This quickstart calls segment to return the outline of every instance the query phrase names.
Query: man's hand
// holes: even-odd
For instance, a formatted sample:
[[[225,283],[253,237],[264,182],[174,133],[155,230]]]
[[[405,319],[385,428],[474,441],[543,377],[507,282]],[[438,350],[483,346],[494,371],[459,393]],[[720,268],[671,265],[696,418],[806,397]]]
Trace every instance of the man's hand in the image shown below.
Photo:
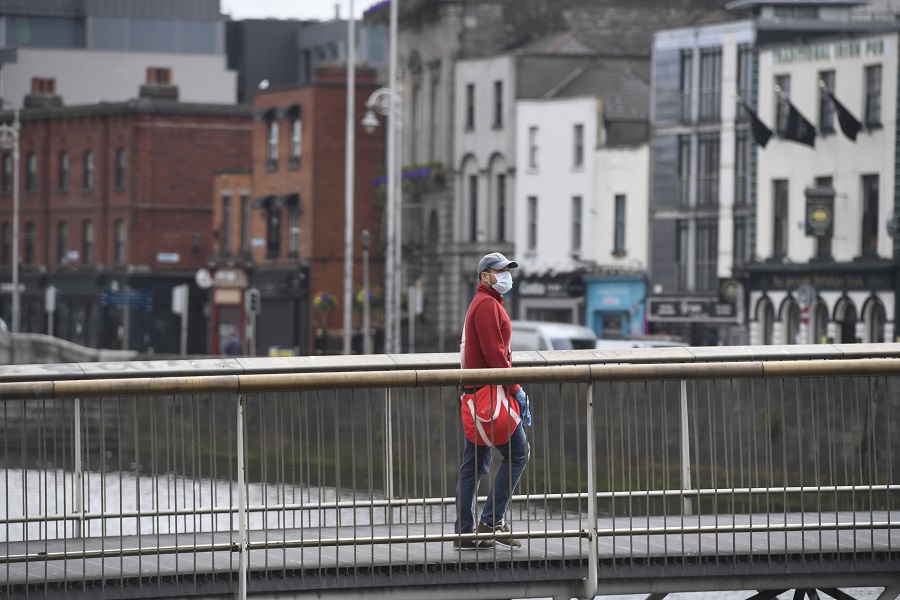
[[[530,399],[524,391],[524,387],[520,389],[514,396],[520,407],[520,414],[525,426],[532,426],[532,421],[530,407]]]

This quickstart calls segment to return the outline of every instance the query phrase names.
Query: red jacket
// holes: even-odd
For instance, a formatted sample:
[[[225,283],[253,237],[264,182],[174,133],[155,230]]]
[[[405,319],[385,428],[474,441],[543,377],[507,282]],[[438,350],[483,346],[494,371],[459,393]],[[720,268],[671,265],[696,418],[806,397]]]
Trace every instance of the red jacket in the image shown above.
[[[465,323],[465,342],[462,359],[463,368],[471,369],[488,368],[512,368],[510,347],[511,325],[509,317],[503,306],[503,296],[491,287],[479,284],[467,311]],[[509,394],[516,394],[520,388],[520,384],[511,384],[509,390]]]

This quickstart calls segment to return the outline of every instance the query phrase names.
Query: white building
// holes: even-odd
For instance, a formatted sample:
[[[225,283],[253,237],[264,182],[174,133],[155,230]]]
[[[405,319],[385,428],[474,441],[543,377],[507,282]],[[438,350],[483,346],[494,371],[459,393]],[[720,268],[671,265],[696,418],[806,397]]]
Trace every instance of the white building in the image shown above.
[[[895,339],[896,249],[890,234],[896,200],[898,34],[894,32],[817,40],[807,44],[769,47],[759,51],[759,115],[777,134],[758,155],[757,255],[762,262],[748,267],[750,343],[882,342]],[[813,147],[784,138],[791,104],[818,130]],[[863,125],[854,142],[845,135],[827,90]]]

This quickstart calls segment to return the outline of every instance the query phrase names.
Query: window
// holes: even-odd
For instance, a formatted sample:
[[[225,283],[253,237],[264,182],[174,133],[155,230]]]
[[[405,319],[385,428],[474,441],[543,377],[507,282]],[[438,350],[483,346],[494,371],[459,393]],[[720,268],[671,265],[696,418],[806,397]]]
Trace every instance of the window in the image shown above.
[[[532,125],[529,129],[529,167],[535,170],[538,166],[539,151],[538,144],[538,127]]]
[[[718,245],[718,219],[698,219],[697,224],[696,273],[696,282],[695,289],[705,291],[716,290],[718,286],[717,271]]]
[[[475,126],[475,88],[474,84],[466,84],[466,110],[465,121],[467,130],[474,130]]]
[[[70,165],[68,152],[63,151],[59,153],[58,166],[58,188],[60,192],[67,192],[69,187],[69,179]]]
[[[246,192],[242,192],[240,197],[241,207],[241,250],[244,252],[249,252],[250,248],[250,197]]]
[[[125,148],[118,148],[116,151],[115,178],[115,188],[122,191],[125,187],[126,169],[126,163],[127,157]]]
[[[63,220],[58,222],[57,233],[57,264],[63,267],[66,263],[68,244],[68,239],[67,222]]]
[[[777,259],[783,258],[787,255],[788,234],[789,230],[788,217],[788,180],[773,180],[773,257]]]
[[[721,108],[722,62],[722,48],[707,48],[700,51],[700,62],[699,119],[704,120],[715,120],[720,118]]]
[[[497,79],[494,83],[494,104],[493,127],[496,129],[502,128],[503,124],[503,82]]]
[[[573,165],[577,168],[583,166],[584,160],[584,126],[581,124],[575,124],[573,130]]]
[[[830,259],[832,255],[832,236],[816,236],[816,258],[821,259]],[[824,176],[815,178],[814,186],[818,188],[833,189],[833,180],[831,176]]]
[[[94,154],[92,150],[86,150],[83,156],[83,190],[92,190],[94,186]]]
[[[678,173],[676,185],[676,202],[679,206],[686,207],[690,205],[690,182],[691,160],[691,139],[689,135],[681,135],[678,139]]]
[[[418,83],[413,86],[412,96],[412,161],[415,165],[421,161],[422,123],[423,116],[422,111],[422,91],[421,87]]]
[[[737,93],[739,97],[749,101],[752,91],[753,74],[752,70],[753,66],[753,51],[751,46],[747,44],[741,44],[738,46],[737,65]],[[747,112],[743,110],[738,110],[735,117],[739,120],[747,120],[748,116]]]
[[[866,67],[865,72],[866,91],[865,92],[865,124],[867,128],[877,128],[881,127],[881,103],[882,81],[882,69],[880,65],[874,65]]]
[[[299,255],[300,231],[300,212],[298,204],[293,204],[289,206],[289,234],[288,257],[291,258],[297,258]]]
[[[116,219],[114,227],[115,242],[114,253],[114,263],[120,266],[124,264],[125,260],[126,232],[125,223],[123,219]]]
[[[36,226],[33,220],[25,223],[25,241],[24,264],[32,267],[35,263],[36,233]]]
[[[470,241],[477,241],[478,227],[478,175],[469,175],[469,227],[470,225],[469,238]]]
[[[93,260],[93,253],[94,231],[93,223],[90,219],[83,222],[82,235],[82,243],[83,247],[82,258],[82,263],[86,265],[92,264]]]
[[[774,9],[774,16],[779,19],[814,19],[818,17],[818,7],[798,6],[776,6]]]
[[[506,219],[506,197],[507,193],[506,184],[506,174],[501,173],[496,176],[497,221],[498,219],[497,236],[498,241],[506,241],[505,231]]]
[[[790,93],[790,75],[780,75],[775,77],[776,109],[776,131],[778,135],[783,136],[787,128],[787,123],[789,108],[788,97]]]
[[[690,223],[686,220],[678,220],[676,226],[676,252],[675,277],[674,285],[676,290],[685,291],[689,289],[688,275],[689,269],[690,247]]]
[[[4,265],[11,265],[11,249],[12,245],[11,240],[11,226],[9,222],[4,222],[0,228],[0,262]]]
[[[835,133],[834,123],[835,109],[827,91],[835,89],[835,72],[831,70],[829,71],[823,71],[819,73],[819,81],[824,83],[825,87],[819,87],[819,131],[824,134]]]
[[[622,194],[615,195],[614,218],[614,240],[613,255],[625,255],[625,231],[626,215],[625,211],[626,207],[626,196]]]
[[[527,228],[527,248],[531,251],[536,251],[537,235],[537,231],[538,225],[537,221],[538,205],[538,200],[536,196],[529,196],[527,199]]]
[[[693,71],[693,52],[690,50],[682,50],[680,58],[680,78],[679,82],[680,90],[680,121],[692,121],[692,93]]]
[[[751,150],[750,141],[750,132],[746,129],[737,129],[735,133],[735,170],[734,207],[744,207],[748,205],[749,191],[748,192],[750,157]]]
[[[440,121],[440,86],[439,71],[434,72],[430,85],[430,129],[430,160],[435,161],[439,160],[439,143]]]
[[[4,154],[2,162],[2,178],[0,178],[0,187],[4,194],[10,194],[12,187],[13,159],[11,154]]]
[[[582,241],[582,230],[581,226],[582,220],[582,196],[573,196],[571,204],[571,249],[574,254],[579,255],[581,251]]]
[[[734,217],[733,253],[733,265],[741,265],[747,262],[748,256],[748,217]]]
[[[697,206],[714,206],[718,205],[720,167],[719,163],[720,145],[719,135],[715,133],[705,133],[699,135],[698,144],[698,171]]]
[[[862,175],[862,198],[863,202],[862,229],[862,256],[867,257],[877,257],[878,245],[879,192],[879,175]]]
[[[277,121],[273,118],[268,121],[267,146],[267,170],[272,171],[277,169],[278,151],[279,126]]]
[[[302,121],[299,116],[292,119],[291,124],[291,138],[289,160],[289,167],[295,169],[299,167],[300,163],[302,148]]]
[[[232,223],[232,198],[230,194],[223,194],[221,199],[222,201],[222,224],[221,253],[225,255],[231,255]]]
[[[25,189],[26,193],[33,193],[36,191],[37,183],[37,158],[35,152],[29,152],[26,157],[26,166]]]

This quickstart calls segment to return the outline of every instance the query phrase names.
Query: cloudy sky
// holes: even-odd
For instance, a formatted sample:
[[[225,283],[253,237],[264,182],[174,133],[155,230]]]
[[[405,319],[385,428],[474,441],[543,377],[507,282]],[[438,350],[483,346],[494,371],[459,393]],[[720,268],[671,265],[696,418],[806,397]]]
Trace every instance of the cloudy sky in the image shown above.
[[[335,5],[340,6],[340,16],[345,19],[349,14],[351,0],[220,0],[221,9],[223,13],[230,14],[234,19],[255,18],[279,18],[316,19],[327,20],[335,18]],[[376,0],[353,0],[353,12],[359,18],[365,9],[376,2]]]

